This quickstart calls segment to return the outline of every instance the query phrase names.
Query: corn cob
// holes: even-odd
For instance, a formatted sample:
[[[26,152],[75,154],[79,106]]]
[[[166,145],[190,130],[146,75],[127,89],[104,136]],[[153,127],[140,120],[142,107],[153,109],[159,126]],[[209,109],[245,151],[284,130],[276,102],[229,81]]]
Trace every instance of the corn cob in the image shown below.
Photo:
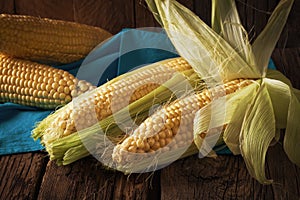
[[[0,102],[10,102],[47,109],[53,109],[60,105],[66,104],[71,101],[72,98],[88,90],[93,88],[93,86],[85,81],[78,81],[74,76],[63,70],[29,61],[18,59],[0,53]]]
[[[108,150],[106,147],[106,143],[107,139],[116,144],[120,142],[128,131],[128,128],[132,129],[148,117],[150,108],[154,105],[160,105],[177,97],[177,98],[192,91],[201,90],[206,86],[199,78],[192,69],[179,73],[177,73],[170,79],[160,86],[146,95],[104,119],[100,121],[96,124],[84,130],[77,134],[73,134],[56,140],[46,146],[46,150],[48,151],[51,160],[56,160],[57,165],[67,165],[79,159],[95,153],[99,156],[98,149],[100,148]]]
[[[115,147],[112,155],[113,159],[120,168],[132,162],[136,159],[146,158],[154,155],[152,153],[173,151],[177,149],[193,143],[193,122],[196,112],[200,109],[209,104],[214,96],[214,99],[234,92],[254,82],[250,80],[237,79],[224,84],[224,90],[222,85],[211,89],[206,89],[193,95],[190,95],[184,98],[179,99],[171,103],[166,105],[144,121],[139,127],[122,142]],[[207,135],[204,132],[199,135],[203,138]],[[137,154],[143,155],[141,157],[137,158]]]
[[[177,72],[182,72],[186,70],[191,70],[191,66],[182,58],[174,58],[172,59],[166,60],[155,63],[118,77],[109,82],[86,94],[81,96],[61,110],[58,111],[56,115],[50,115],[48,120],[47,118],[37,126],[33,133],[33,137],[36,139],[42,136],[42,141],[46,146],[56,139],[64,137],[83,129],[89,127],[123,108],[146,95],[172,77]]]
[[[0,16],[0,51],[16,57],[22,58],[35,61],[39,61],[47,63],[69,63],[83,58],[97,45],[104,40],[111,36],[111,34],[101,28],[70,22],[30,16],[2,14]]]
[[[106,149],[106,144],[105,140],[109,139],[112,143],[116,144],[122,140],[128,128],[132,129],[143,121],[149,114],[149,109],[154,105],[160,105],[177,97],[177,98],[191,91],[202,90],[205,86],[203,82],[199,78],[192,69],[179,73],[177,73],[170,79],[160,86],[146,95],[111,115],[100,121],[94,125],[77,133],[69,135],[65,137],[57,139],[52,142],[45,145],[51,160],[56,160],[57,165],[67,165],[79,159],[87,156],[96,151],[102,146],[102,149]],[[53,119],[47,119],[50,123],[56,116],[54,115]],[[40,132],[36,128],[33,133]],[[47,124],[45,120],[41,123]]]

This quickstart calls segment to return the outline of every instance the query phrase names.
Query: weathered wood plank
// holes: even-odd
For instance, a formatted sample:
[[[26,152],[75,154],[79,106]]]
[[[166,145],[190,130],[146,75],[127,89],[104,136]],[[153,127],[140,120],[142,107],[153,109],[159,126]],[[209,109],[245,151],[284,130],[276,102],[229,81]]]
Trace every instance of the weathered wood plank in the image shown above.
[[[54,19],[58,19],[70,21],[73,21],[73,10],[72,1],[68,1],[54,0],[50,1],[44,0],[31,0],[29,4],[28,1],[24,0],[15,0],[15,9],[17,14],[28,15],[36,16],[41,17],[45,17]]]
[[[120,173],[116,173],[116,178],[114,196],[113,200],[114,199],[122,199],[126,200],[137,199],[141,200],[152,199],[159,199],[160,197],[159,188],[160,190],[159,176],[159,172],[155,172],[154,174],[147,173],[143,174],[138,174],[124,175]]]
[[[231,157],[221,156],[216,159],[212,158],[206,158],[200,159],[196,156],[193,156],[176,162],[164,169],[162,169],[161,176],[161,191],[162,199],[166,200],[167,199],[219,199],[223,198],[224,193],[231,183],[228,182],[237,179],[238,166],[238,162],[234,160],[237,158]],[[231,180],[229,179],[231,176]]]
[[[34,199],[37,197],[40,185],[48,159],[44,153],[24,153],[26,154],[21,154],[2,156],[0,158],[0,199]]]
[[[28,1],[24,0],[15,0],[15,10],[17,14],[21,14],[28,15],[58,19],[70,21],[73,21],[74,17],[72,2],[71,0],[64,1],[60,0],[30,0],[30,4]]]
[[[109,1],[103,0],[74,0],[74,18],[76,22],[84,23],[86,24],[103,27],[112,33],[115,34],[120,31],[124,28],[130,28],[134,27],[135,22],[134,21],[134,4],[133,0],[128,0],[124,1],[114,0]]]
[[[10,0],[1,0],[0,3],[0,13],[14,14],[15,12],[14,5],[14,1]]]
[[[186,7],[193,11],[194,11],[194,3],[196,3],[192,0],[177,0],[177,1]]]
[[[106,199],[147,199],[148,196],[157,197],[159,188],[159,184],[155,183],[159,181],[158,174],[153,175],[149,174],[133,174],[129,176],[124,175],[120,172],[114,172],[106,169],[96,160],[91,157],[86,158],[67,166],[58,166],[53,162],[49,162],[42,182],[38,199],[97,199],[101,200]],[[151,185],[152,182],[154,186]]]
[[[300,64],[300,48],[287,48],[283,49],[275,49],[275,50],[272,57],[277,68],[280,71],[288,77],[291,81],[294,87],[300,89],[300,72],[299,68]]]
[[[115,174],[109,171],[105,170],[92,158],[89,157],[67,166],[58,166],[53,162],[49,162],[43,179],[38,197],[38,199],[111,199],[114,185]]]
[[[283,47],[290,48],[295,48],[300,47],[300,36],[299,32],[300,14],[300,1],[296,1],[298,0],[295,1],[287,21],[287,23],[279,40],[277,47],[280,48],[285,48]]]
[[[274,193],[274,199],[299,199],[300,197],[300,190],[299,183],[300,177],[299,168],[290,162],[287,157],[281,145],[277,145],[273,147],[272,146],[267,160],[271,178],[274,180],[274,184],[272,185],[272,189]]]
[[[218,158],[206,158],[200,159],[195,156],[179,161],[162,170],[161,175],[161,191],[162,199],[248,199],[295,199],[300,198],[299,187],[299,182],[300,176],[299,169],[288,160],[281,148],[277,146],[269,149],[267,164],[268,168],[266,170],[268,178],[273,178],[276,182],[272,185],[261,185],[249,175],[244,162],[241,156],[218,156]]]
[[[211,25],[211,0],[195,0],[195,14],[197,14],[203,21],[209,25]]]
[[[135,0],[135,26],[138,27],[160,27],[159,23],[157,23],[153,16],[153,15],[148,8],[146,3],[142,0]],[[180,3],[192,10],[194,10],[194,1],[192,0],[179,0]]]
[[[160,27],[159,23],[157,22],[148,8],[146,2],[142,0],[135,0],[135,25],[137,28],[146,27]]]

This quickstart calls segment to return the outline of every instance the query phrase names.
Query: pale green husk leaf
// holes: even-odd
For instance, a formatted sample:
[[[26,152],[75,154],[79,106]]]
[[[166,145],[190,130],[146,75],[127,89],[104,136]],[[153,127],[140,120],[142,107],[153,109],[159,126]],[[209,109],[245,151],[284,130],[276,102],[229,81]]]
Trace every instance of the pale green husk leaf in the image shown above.
[[[291,99],[288,111],[288,116],[286,130],[284,140],[284,149],[287,154],[287,155],[291,161],[300,167],[300,153],[299,149],[300,135],[300,127],[299,123],[300,115],[300,105],[299,101],[293,93],[291,91]]]
[[[245,109],[251,101],[251,97],[256,91],[259,85],[254,81],[254,83],[232,94],[227,95],[226,97],[215,100],[213,104],[209,104],[198,111],[194,120],[194,141],[196,145],[200,151],[209,151],[203,146],[203,143],[207,138],[202,139],[199,135],[201,133],[211,129],[221,127],[218,135],[221,135],[223,125],[228,124],[223,136],[227,146],[231,149],[230,150],[237,154],[239,153],[238,139],[240,130],[239,127],[242,126],[236,123],[237,119],[242,119],[245,114]],[[215,144],[211,143],[207,146],[213,147]]]
[[[276,129],[275,128],[275,119],[274,114],[273,107],[269,93],[263,81],[261,85],[253,100],[254,100],[248,108],[245,115],[243,124],[240,135],[240,148],[249,173],[254,177],[261,183],[266,184],[272,183],[272,180],[266,179],[265,172],[265,158],[267,150],[271,142],[275,136]]]
[[[292,88],[288,85],[280,81],[272,79],[265,79],[268,90],[270,93],[275,113],[276,123],[277,126],[281,125],[286,129],[284,137],[284,142],[283,147],[289,158],[292,162],[300,166],[300,153],[299,149],[300,133],[300,127],[299,123],[300,115],[300,105],[299,101],[294,93]]]
[[[281,0],[275,9],[270,17],[266,26],[263,30],[258,36],[254,42],[252,46],[253,48],[253,53],[254,53],[257,66],[259,67],[263,76],[265,76],[268,65],[269,60],[278,40],[282,31],[284,27],[288,16],[294,1],[295,0]]]
[[[205,80],[210,82],[218,83],[238,78],[259,78],[260,76],[259,72],[248,64],[222,37],[215,32],[198,17],[189,10],[174,0],[146,0],[151,10],[157,10],[160,17],[160,20],[174,46],[181,56],[185,58],[198,74]]]
[[[235,92],[232,96],[234,96],[232,100],[231,105],[234,105],[234,109],[232,112],[231,120],[226,124],[228,124],[224,132],[224,133],[223,137],[224,141],[233,154],[237,155],[240,154],[240,150],[239,137],[244,120],[244,117],[247,109],[253,100],[257,91],[259,87],[259,82],[261,81],[258,81],[253,84],[247,87],[242,90],[243,92],[239,94],[239,93]]]
[[[252,53],[252,48],[249,41],[247,33],[243,26],[242,26],[236,6],[235,1],[233,0],[212,0],[212,29],[215,31],[225,39],[239,54],[250,66],[256,67],[254,56]]]

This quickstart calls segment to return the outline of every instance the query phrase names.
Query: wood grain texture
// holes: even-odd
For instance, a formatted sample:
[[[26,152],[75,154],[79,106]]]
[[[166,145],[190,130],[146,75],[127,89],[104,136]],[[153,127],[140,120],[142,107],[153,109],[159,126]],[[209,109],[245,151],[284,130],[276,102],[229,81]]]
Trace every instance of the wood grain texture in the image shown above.
[[[133,174],[129,176],[124,175],[120,172],[116,172],[106,169],[95,159],[91,157],[88,157],[67,166],[58,166],[53,162],[49,162],[43,179],[38,197],[38,199],[89,199],[97,199],[101,200],[106,199],[147,199],[148,196],[157,196],[159,193],[156,183],[158,182],[158,175],[144,174]],[[151,185],[152,182],[154,186]]]
[[[269,153],[268,160],[267,159],[270,176],[274,181],[274,185],[273,183],[272,188],[274,195],[274,199],[299,199],[300,197],[300,189],[299,184],[300,179],[299,168],[290,162],[285,154],[281,145],[277,145],[273,147],[272,146]]]
[[[34,199],[37,197],[43,174],[48,160],[44,153],[24,153],[26,154],[9,155],[0,157],[0,199]]]
[[[203,21],[209,25],[211,25],[211,0],[197,0],[193,1],[195,2],[195,11],[194,11]]]
[[[0,3],[0,13],[13,14],[15,13],[14,1],[10,0],[1,0]]]
[[[30,4],[28,0],[15,0],[15,10],[16,14],[29,15],[35,16],[44,17],[55,19],[65,20],[69,21],[73,21],[74,17],[72,0],[30,0]]]
[[[153,15],[148,8],[146,3],[144,1],[140,0],[135,0],[135,27],[139,28],[146,27],[160,27],[160,25],[155,19],[153,16]]]
[[[288,18],[287,23],[279,40],[277,47],[280,48],[295,48],[300,47],[300,36],[299,32],[300,14],[300,1],[296,0],[295,0],[292,9]]]
[[[134,0],[126,0],[122,1],[116,0],[112,0],[108,1],[104,0],[74,0],[74,19],[76,22],[83,23],[96,26],[99,26],[109,31],[114,34],[120,31],[124,28],[133,28],[135,24],[134,19]]]
[[[277,68],[280,71],[289,78],[292,83],[294,87],[300,89],[300,48],[286,48],[284,49],[275,49],[273,53],[272,57]]]
[[[157,22],[148,8],[148,7],[145,1],[141,0],[135,0],[135,27],[139,28],[142,27],[160,27],[159,23]],[[194,1],[192,0],[180,0],[177,2],[179,2],[190,9],[190,10],[194,10]]]
[[[126,200],[137,199],[141,200],[152,199],[159,199],[160,197],[160,193],[159,188],[160,190],[159,172],[155,172],[154,174],[148,173],[143,174],[139,174],[123,175],[122,173],[118,172],[116,174],[115,185],[114,198],[112,199],[122,199]]]
[[[53,162],[49,162],[40,188],[40,192],[37,199],[111,199],[114,185],[115,174],[109,171],[105,171],[94,159],[89,158],[85,158],[73,164],[66,166],[58,166]]]
[[[269,178],[273,178],[275,182],[273,185],[261,185],[249,175],[242,157],[240,156],[233,156],[221,155],[216,158],[204,158],[200,159],[196,156],[190,157],[186,159],[178,161],[161,171],[161,191],[162,199],[247,199],[296,199],[300,198],[299,185],[299,168],[290,162],[278,144],[270,149],[267,156],[267,164],[266,173]]]

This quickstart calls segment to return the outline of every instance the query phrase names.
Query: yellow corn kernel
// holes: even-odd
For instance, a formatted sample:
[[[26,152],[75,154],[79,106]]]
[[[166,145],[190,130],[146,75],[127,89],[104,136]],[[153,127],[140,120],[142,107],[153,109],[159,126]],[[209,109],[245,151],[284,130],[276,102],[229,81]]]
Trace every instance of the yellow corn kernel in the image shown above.
[[[222,86],[218,86],[214,88],[201,91],[194,94],[174,101],[166,105],[149,117],[129,136],[120,144],[119,144],[114,148],[113,157],[114,161],[120,164],[125,164],[129,157],[135,155],[131,154],[127,152],[135,153],[139,153],[139,151],[146,153],[150,153],[159,150],[163,151],[172,150],[189,145],[193,142],[193,123],[196,112],[211,102],[213,96],[217,98],[233,93],[238,90],[251,84],[254,81],[240,79],[238,80],[234,80],[226,83]],[[143,143],[143,146],[137,144]],[[201,136],[205,136],[204,132]],[[145,148],[145,146],[149,147],[151,148]]]
[[[46,65],[39,64],[34,62],[17,59],[0,53],[0,102],[11,102],[21,104],[28,106],[33,106],[46,109],[53,109],[60,105],[68,103],[71,99],[71,89],[65,89],[66,86],[60,86],[60,80],[65,78],[69,81],[73,81],[73,91],[79,87],[75,87],[76,78],[70,74],[62,70],[57,69]],[[48,79],[54,80],[48,77],[46,79],[43,72],[49,70],[53,72],[53,74],[58,74],[58,80],[52,83],[52,87],[49,86]],[[87,89],[92,85],[86,82],[82,82],[82,84],[86,84]],[[85,90],[80,92],[86,92]]]
[[[1,14],[0,17],[0,39],[1,37],[0,51],[10,55],[35,61],[41,61],[49,63],[69,63],[83,58],[98,44],[111,36],[111,34],[100,28],[77,23],[30,16],[17,15]]]
[[[67,106],[64,111],[59,114],[51,123],[42,139],[47,140],[47,133],[51,136],[51,140],[65,136],[66,134],[71,134],[77,131],[91,126],[103,119],[109,116],[114,112],[116,112],[133,102],[141,98],[152,91],[171,78],[176,72],[180,72],[191,69],[191,66],[182,58],[174,58],[162,61],[161,61],[137,70],[131,72],[131,73],[120,76],[90,92],[72,101],[72,105]],[[65,128],[59,126],[60,122],[64,120],[66,121],[72,131],[66,131]],[[51,134],[51,132],[55,132],[55,134]],[[57,135],[53,138],[52,136]]]

